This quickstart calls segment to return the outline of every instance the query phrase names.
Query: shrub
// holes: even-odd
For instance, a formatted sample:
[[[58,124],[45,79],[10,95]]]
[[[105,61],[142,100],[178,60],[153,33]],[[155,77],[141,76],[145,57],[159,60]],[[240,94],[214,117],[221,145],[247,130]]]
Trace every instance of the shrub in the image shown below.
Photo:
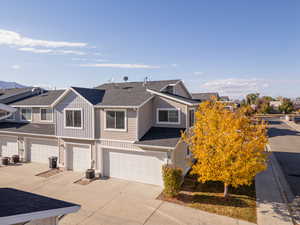
[[[164,165],[162,168],[162,172],[164,184],[164,188],[163,192],[166,197],[173,197],[177,195],[179,193],[182,181],[182,177],[183,177],[182,173],[182,169],[173,167],[169,165]]]

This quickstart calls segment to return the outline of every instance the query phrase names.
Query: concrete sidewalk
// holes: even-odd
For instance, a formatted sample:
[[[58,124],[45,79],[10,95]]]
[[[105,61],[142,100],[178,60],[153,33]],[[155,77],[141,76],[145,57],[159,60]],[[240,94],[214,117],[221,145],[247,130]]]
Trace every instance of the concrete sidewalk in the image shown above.
[[[257,209],[257,225],[292,225],[294,224],[291,217],[288,206],[286,202],[283,190],[278,180],[278,176],[279,176],[278,172],[276,168],[276,158],[271,154],[268,167],[265,171],[257,175],[255,180],[256,182],[256,187]]]

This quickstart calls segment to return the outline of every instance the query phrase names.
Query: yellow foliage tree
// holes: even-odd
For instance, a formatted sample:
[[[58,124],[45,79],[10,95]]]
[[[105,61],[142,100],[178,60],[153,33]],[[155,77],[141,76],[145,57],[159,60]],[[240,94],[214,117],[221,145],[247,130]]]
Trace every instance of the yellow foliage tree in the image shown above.
[[[262,122],[258,124],[253,123],[247,114],[248,109],[241,109],[235,112],[232,112],[225,108],[222,103],[213,100],[201,103],[195,115],[196,119],[194,127],[182,134],[183,141],[187,143],[197,162],[192,167],[192,174],[198,174],[198,182],[215,181],[220,181],[224,183],[224,197],[228,196],[228,186],[237,187],[241,185],[250,185],[256,174],[265,170],[267,157],[264,150],[267,143],[266,128],[266,124]]]

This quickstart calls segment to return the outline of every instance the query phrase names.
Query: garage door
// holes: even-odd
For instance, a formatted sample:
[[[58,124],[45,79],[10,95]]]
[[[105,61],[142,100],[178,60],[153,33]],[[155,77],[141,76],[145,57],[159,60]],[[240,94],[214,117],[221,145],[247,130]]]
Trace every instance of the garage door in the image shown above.
[[[145,183],[158,185],[163,186],[161,169],[163,164],[164,164],[167,156],[165,152],[135,152],[119,150],[104,150],[104,156],[103,160],[104,166],[104,175],[109,177],[113,177]]]
[[[17,139],[16,137],[12,137],[0,136],[0,155],[3,157],[11,157],[13,155],[18,155],[18,146]]]
[[[91,152],[90,145],[71,144],[67,144],[67,159],[68,163],[67,168],[71,170],[78,171],[84,171],[89,168],[91,167]]]
[[[59,149],[57,140],[37,139],[28,139],[27,142],[27,149],[28,157],[31,162],[46,163],[50,162],[49,161],[48,158],[52,156],[54,156],[58,157],[59,155]]]

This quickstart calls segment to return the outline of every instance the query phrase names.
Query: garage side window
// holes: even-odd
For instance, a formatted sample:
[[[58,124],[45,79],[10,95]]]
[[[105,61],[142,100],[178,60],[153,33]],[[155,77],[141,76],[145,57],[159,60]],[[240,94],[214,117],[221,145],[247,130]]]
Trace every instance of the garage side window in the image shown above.
[[[53,119],[52,115],[53,117],[52,109],[50,108],[41,108],[40,112],[41,120],[42,121],[52,121]]]
[[[20,116],[22,121],[31,121],[32,119],[32,109],[30,108],[21,108],[20,112]]]
[[[172,124],[179,124],[180,122],[180,116],[179,118],[180,113],[179,109],[157,109],[157,119],[158,117],[157,123]]]
[[[195,110],[194,109],[190,109],[189,112],[189,125],[190,127],[194,126],[195,120]]]
[[[126,112],[124,111],[113,111],[109,110],[107,111],[106,112],[106,127],[104,128],[108,129],[121,130],[125,130],[126,128]]]
[[[68,128],[82,128],[82,110],[80,109],[66,109],[65,112],[65,127]]]

